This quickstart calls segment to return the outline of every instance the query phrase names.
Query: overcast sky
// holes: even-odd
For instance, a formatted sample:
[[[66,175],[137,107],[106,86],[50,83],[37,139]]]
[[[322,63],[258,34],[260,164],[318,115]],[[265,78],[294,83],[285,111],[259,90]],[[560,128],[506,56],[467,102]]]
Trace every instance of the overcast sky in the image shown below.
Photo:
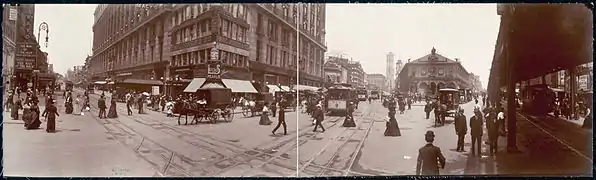
[[[414,5],[404,4],[327,4],[326,37],[329,55],[341,53],[361,62],[365,71],[369,73],[380,73],[385,74],[386,54],[392,51],[396,56],[396,60],[401,59],[405,62],[408,58],[415,59],[430,53],[431,48],[435,47],[438,53],[452,59],[459,58],[465,68],[470,72],[480,75],[483,86],[487,86],[489,70],[498,31],[499,17],[496,13],[496,4],[468,4],[462,5],[440,4],[418,4]],[[48,23],[50,28],[49,48],[41,50],[49,52],[49,61],[53,64],[56,72],[63,73],[74,65],[82,65],[86,56],[91,53],[93,16],[95,5],[85,4],[61,5],[36,5],[35,24],[35,35],[37,35],[37,27],[42,22]],[[41,37],[46,37],[42,32]]]
[[[387,4],[327,4],[326,37],[329,55],[343,54],[361,62],[365,71],[369,73],[380,73],[385,75],[386,59],[387,52],[394,52],[396,61],[400,58],[405,63],[409,57],[413,60],[430,53],[432,47],[436,47],[436,52],[450,59],[459,58],[465,68],[470,72],[479,75],[483,85],[486,88],[499,26],[500,19],[496,12],[496,4],[462,4],[458,5],[442,4],[397,4],[393,5]]]
[[[43,40],[46,36],[44,31],[40,34],[42,43],[42,51],[48,52],[48,57],[49,63],[53,64],[55,72],[63,74],[70,68],[76,65],[83,65],[86,57],[91,54],[92,43],[93,35],[92,31],[93,21],[93,13],[96,5],[86,4],[36,4],[35,15],[35,20],[34,35],[37,36],[39,24],[45,21],[49,26],[49,43],[47,49],[43,44]]]

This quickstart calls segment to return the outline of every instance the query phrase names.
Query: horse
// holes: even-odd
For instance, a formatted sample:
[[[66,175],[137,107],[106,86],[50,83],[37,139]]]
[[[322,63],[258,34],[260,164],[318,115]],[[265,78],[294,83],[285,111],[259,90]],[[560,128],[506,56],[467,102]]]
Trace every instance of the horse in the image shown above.
[[[180,119],[184,114],[185,118],[185,124],[183,125],[188,125],[188,117],[189,115],[193,116],[193,119],[191,120],[191,124],[197,124],[198,122],[198,120],[196,114],[196,105],[187,101],[184,101],[179,111],[178,124],[179,125],[181,125],[180,120]]]

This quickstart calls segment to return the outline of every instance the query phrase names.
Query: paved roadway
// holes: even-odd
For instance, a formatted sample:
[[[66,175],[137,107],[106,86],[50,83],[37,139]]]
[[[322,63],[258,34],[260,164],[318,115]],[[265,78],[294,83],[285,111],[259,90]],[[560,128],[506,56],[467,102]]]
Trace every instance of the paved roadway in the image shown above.
[[[98,95],[94,93],[91,97],[92,112],[82,116],[62,115],[58,122],[59,133],[47,134],[43,130],[27,131],[23,130],[21,121],[6,120],[4,127],[5,137],[5,175],[50,176],[208,176],[242,176],[246,177],[281,176],[301,176],[333,176],[414,175],[418,148],[425,144],[423,136],[428,129],[436,132],[435,144],[441,148],[447,160],[447,166],[441,174],[462,175],[494,174],[507,175],[576,175],[591,174],[591,154],[585,154],[586,143],[576,140],[571,143],[561,143],[560,139],[575,139],[560,130],[556,133],[546,133],[525,118],[518,118],[518,145],[523,152],[516,154],[499,153],[496,157],[488,157],[484,146],[482,158],[468,158],[468,152],[455,152],[456,136],[452,122],[448,119],[446,127],[433,127],[434,121],[423,119],[423,106],[412,106],[412,110],[397,115],[402,137],[384,137],[386,111],[379,102],[362,102],[355,115],[357,127],[349,128],[342,127],[343,117],[327,116],[323,123],[327,132],[312,132],[311,120],[307,115],[300,113],[291,112],[286,113],[289,135],[271,135],[277,118],[270,119],[275,123],[268,126],[258,125],[258,117],[246,118],[237,113],[232,122],[220,122],[216,124],[177,125],[176,118],[168,118],[162,113],[148,110],[146,114],[127,116],[124,104],[118,103],[118,119],[97,119],[97,105]],[[472,103],[463,105],[467,118],[472,115]],[[499,141],[501,151],[506,146],[503,136]],[[466,136],[466,151],[470,148],[470,137]],[[63,115],[63,105],[59,104],[60,110]],[[10,117],[5,112],[4,117]]]
[[[522,153],[505,153],[506,137],[499,137],[499,153],[492,157],[488,156],[487,147],[483,142],[481,158],[468,157],[471,146],[469,134],[465,140],[465,152],[455,152],[457,142],[452,118],[447,118],[447,125],[439,127],[434,127],[432,112],[430,119],[424,119],[423,106],[414,106],[404,114],[396,114],[402,136],[398,137],[387,137],[383,135],[385,128],[384,116],[388,113],[378,101],[372,104],[362,102],[355,116],[357,127],[347,128],[335,124],[335,117],[325,117],[330,120],[324,124],[328,132],[315,134],[301,138],[300,155],[300,176],[321,176],[414,175],[418,149],[425,145],[424,134],[427,130],[432,130],[436,133],[435,145],[439,146],[447,160],[447,167],[441,170],[441,174],[452,175],[520,175],[530,176],[535,175],[591,175],[591,155],[577,154],[592,144],[590,139],[564,136],[565,132],[560,132],[556,135],[542,131],[542,125],[529,120],[518,114],[518,146]],[[473,113],[473,103],[461,105],[465,110],[465,115],[469,119]],[[560,141],[561,137],[574,140],[574,147]],[[578,129],[565,129],[574,133]],[[484,142],[488,138],[485,131]],[[573,148],[582,150],[577,151]]]
[[[134,151],[126,148],[120,143],[106,133],[102,125],[88,116],[77,116],[64,114],[63,99],[58,99],[58,107],[61,111],[57,123],[57,133],[45,133],[45,122],[43,118],[41,129],[35,130],[24,130],[22,120],[11,120],[9,112],[3,112],[3,129],[4,145],[3,163],[4,168],[3,172],[5,176],[27,176],[31,177],[48,176],[70,176],[93,177],[120,176],[135,176],[148,177],[161,175],[151,165],[140,157],[135,155]],[[43,103],[45,99],[40,99]]]
[[[245,118],[240,114],[236,114],[232,122],[220,122],[216,124],[203,123],[195,125],[177,125],[177,120],[160,112],[148,110],[146,114],[135,114],[131,116],[126,116],[126,106],[122,103],[118,103],[119,119],[97,119],[96,103],[99,95],[93,94],[91,98],[92,111],[90,115],[84,114],[97,120],[118,140],[148,161],[157,169],[166,176],[295,176],[297,156],[296,150],[297,134],[297,122],[296,112],[287,112],[286,117],[288,128],[288,135],[283,136],[280,129],[275,136],[270,133],[278,119],[271,117],[274,124],[267,126],[258,125],[259,117]],[[307,121],[301,121],[299,125],[302,131],[311,124]],[[301,114],[301,119],[308,118]]]

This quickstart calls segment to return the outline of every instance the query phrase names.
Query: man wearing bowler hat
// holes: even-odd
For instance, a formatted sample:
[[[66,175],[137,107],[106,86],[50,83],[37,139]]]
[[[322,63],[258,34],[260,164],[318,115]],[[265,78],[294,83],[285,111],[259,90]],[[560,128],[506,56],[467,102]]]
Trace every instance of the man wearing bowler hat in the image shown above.
[[[425,139],[427,143],[426,145],[419,149],[418,158],[417,157],[416,175],[439,175],[439,168],[445,168],[445,158],[442,153],[439,147],[433,145],[434,138],[435,136],[433,131],[427,131],[425,135]]]

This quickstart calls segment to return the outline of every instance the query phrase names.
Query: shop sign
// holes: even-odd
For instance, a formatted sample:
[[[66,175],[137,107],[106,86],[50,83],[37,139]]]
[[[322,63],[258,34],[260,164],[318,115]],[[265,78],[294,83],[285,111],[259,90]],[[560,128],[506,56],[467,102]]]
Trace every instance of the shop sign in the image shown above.
[[[34,43],[18,43],[17,46],[15,56],[15,68],[18,69],[23,69],[30,70],[35,68],[36,56],[36,51],[37,45]]]
[[[221,75],[222,71],[220,62],[218,61],[209,61],[208,63],[207,74],[207,78],[212,79],[221,79]]]

